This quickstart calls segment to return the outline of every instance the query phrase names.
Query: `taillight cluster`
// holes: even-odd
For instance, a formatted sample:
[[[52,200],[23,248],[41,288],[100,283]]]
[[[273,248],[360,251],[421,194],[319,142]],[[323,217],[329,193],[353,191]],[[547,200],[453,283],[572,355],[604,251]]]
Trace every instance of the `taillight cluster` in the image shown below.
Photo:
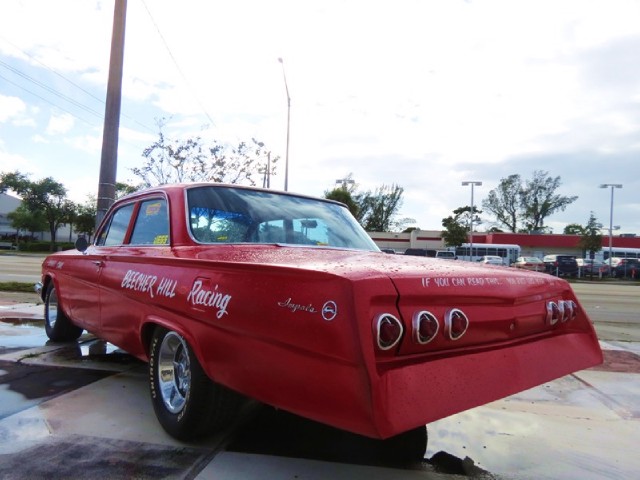
[[[451,340],[457,340],[465,334],[469,326],[469,321],[466,315],[459,309],[455,308],[446,311],[443,320],[439,321],[437,317],[432,313],[428,311],[418,311],[413,315],[412,324],[412,339],[416,344],[424,345],[432,341],[437,335],[443,326],[445,337]],[[374,325],[375,334],[378,347],[382,350],[389,350],[398,344],[404,333],[404,329],[401,321],[391,314],[385,313],[379,315],[376,319]]]
[[[404,329],[401,322],[394,316],[390,314],[383,314],[378,317],[376,324],[376,335],[378,347],[382,350],[388,350],[394,347],[399,342],[402,337]]]
[[[572,300],[561,300],[557,301],[549,301],[547,304],[546,320],[548,325],[555,325],[559,323],[563,323],[575,319],[577,315],[577,304]]]

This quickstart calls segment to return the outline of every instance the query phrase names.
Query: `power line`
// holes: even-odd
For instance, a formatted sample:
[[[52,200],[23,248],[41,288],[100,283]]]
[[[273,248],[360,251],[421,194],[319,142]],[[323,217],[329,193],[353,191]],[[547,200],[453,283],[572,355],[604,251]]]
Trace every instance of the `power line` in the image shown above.
[[[98,97],[71,80],[65,76],[22,49],[4,37],[0,36],[2,40],[35,62],[39,64],[77,89],[99,102],[104,106],[105,102],[104,99]],[[64,97],[68,101],[75,104],[80,108],[90,111],[91,109],[91,113],[99,115],[100,118],[103,118],[103,114],[95,112],[91,107],[81,106],[79,102],[67,96],[56,91],[50,87],[45,87],[39,82],[34,80],[14,67],[10,67],[5,62],[0,62],[20,76],[27,76],[31,81],[48,90],[55,95]],[[149,131],[155,133],[156,130],[142,123],[136,119],[121,112],[121,116]]]
[[[198,97],[194,92],[193,89],[187,79],[177,62],[173,54],[160,30],[144,0],[141,0],[141,2],[147,12],[148,15],[163,43],[168,53],[176,68],[182,77],[186,84],[189,91],[205,115],[211,123],[211,125],[216,126],[215,123]]]
[[[17,83],[10,80],[2,75],[0,75],[0,78],[4,79],[6,82],[11,84],[23,90],[45,102],[69,114],[83,122],[91,126],[98,127],[100,126],[90,122],[78,116],[72,112],[54,103],[49,100]]]
[[[19,70],[0,60],[0,65],[11,71],[15,74],[36,85],[54,95],[91,114],[99,118],[102,118],[102,114],[66,95],[59,92],[54,89]]]

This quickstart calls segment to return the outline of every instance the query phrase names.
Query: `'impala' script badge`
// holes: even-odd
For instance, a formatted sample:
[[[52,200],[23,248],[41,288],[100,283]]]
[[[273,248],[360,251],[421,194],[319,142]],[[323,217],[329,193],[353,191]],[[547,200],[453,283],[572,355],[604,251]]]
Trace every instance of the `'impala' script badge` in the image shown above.
[[[322,308],[322,316],[324,320],[329,321],[333,320],[336,317],[337,313],[337,306],[335,302],[333,301],[326,301]]]

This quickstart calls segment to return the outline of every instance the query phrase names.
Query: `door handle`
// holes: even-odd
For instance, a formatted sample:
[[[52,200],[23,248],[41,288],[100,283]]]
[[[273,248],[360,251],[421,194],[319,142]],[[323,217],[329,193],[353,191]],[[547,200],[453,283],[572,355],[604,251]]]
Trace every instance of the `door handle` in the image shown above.
[[[98,267],[102,267],[103,266],[103,262],[99,260],[95,260],[91,262]]]

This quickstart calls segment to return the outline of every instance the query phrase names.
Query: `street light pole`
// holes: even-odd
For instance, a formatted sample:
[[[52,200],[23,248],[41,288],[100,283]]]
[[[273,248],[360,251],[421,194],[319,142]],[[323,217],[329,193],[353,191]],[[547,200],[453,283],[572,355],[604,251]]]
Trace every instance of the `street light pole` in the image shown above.
[[[613,225],[613,216],[614,194],[614,188],[622,188],[623,184],[601,184],[598,188],[611,188],[610,214],[609,237],[609,267],[611,271],[612,265],[612,247]]]
[[[477,181],[464,181],[460,184],[463,186],[471,186],[471,201],[470,224],[470,240],[469,242],[470,246],[469,253],[470,253],[469,257],[469,261],[472,261],[473,251],[473,229],[474,207],[474,186],[481,186],[483,182]]]
[[[281,63],[286,95],[287,99],[287,125],[286,142],[285,165],[285,171],[284,190],[288,192],[288,180],[289,158],[289,150],[290,128],[290,119],[291,99],[289,93],[287,81],[284,67],[284,63],[282,58],[278,58],[278,61]]]
[[[347,178],[343,178],[345,179],[337,179],[335,183],[341,185],[343,190],[347,191],[347,184],[353,185],[355,183],[353,179]]]

